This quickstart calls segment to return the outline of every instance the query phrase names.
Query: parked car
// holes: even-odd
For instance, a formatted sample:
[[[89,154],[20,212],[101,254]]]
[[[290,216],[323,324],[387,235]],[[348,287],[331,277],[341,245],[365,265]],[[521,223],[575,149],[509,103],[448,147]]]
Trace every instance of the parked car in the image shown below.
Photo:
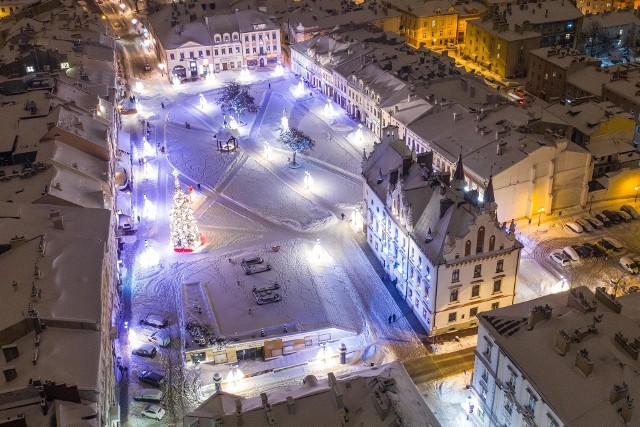
[[[604,224],[599,220],[593,217],[585,217],[584,220],[590,224],[594,229],[600,229],[604,227]]]
[[[578,234],[583,232],[583,228],[578,224],[574,222],[569,222],[564,225],[571,231]]]
[[[615,251],[620,251],[624,249],[624,245],[619,241],[616,239],[609,237],[605,238],[607,239],[601,239],[607,241],[608,243],[612,245]]]
[[[564,266],[570,263],[570,258],[568,257],[563,253],[559,251],[557,251],[549,254],[550,259],[555,262],[562,266]]]
[[[622,205],[621,208],[621,210],[627,213],[632,216],[633,219],[640,219],[640,215],[635,208],[629,205]]]
[[[484,82],[485,80],[486,85],[492,88],[497,90],[500,86],[498,82],[497,82],[495,78],[489,76],[485,76],[487,77],[484,77]]]
[[[585,243],[582,245],[588,248],[593,252],[593,256],[596,257],[601,257],[605,255],[605,253],[601,248],[594,244],[590,243]]]
[[[144,343],[146,344],[143,344],[139,347],[133,350],[133,354],[135,354],[142,357],[153,358],[157,355],[157,350],[155,346],[153,344],[149,343]]]
[[[626,288],[625,292],[628,294],[633,293],[640,292],[640,287],[636,286],[631,286],[627,288]]]
[[[142,319],[141,318],[140,323],[158,328],[165,328],[168,324],[168,320],[160,315],[156,315],[152,314],[153,315],[148,315]]]
[[[158,403],[162,401],[163,395],[163,391],[156,389],[142,389],[137,392],[133,395],[133,399],[137,401],[153,403]]]
[[[596,242],[596,245],[601,248],[604,252],[608,254],[613,252],[614,251],[614,247],[610,243],[603,239]]]
[[[169,346],[171,341],[168,333],[164,331],[158,331],[154,332],[149,338],[150,342],[154,343],[159,346],[161,347],[165,347]]]
[[[620,210],[615,212],[621,217],[624,222],[631,222],[633,219],[633,217],[625,211]]]
[[[582,229],[586,232],[592,232],[594,229],[588,222],[582,219],[577,219],[576,218],[575,223],[582,227]]]
[[[162,419],[166,412],[165,410],[158,405],[146,405],[141,414],[142,415],[146,417],[158,420]]]
[[[580,257],[578,252],[573,248],[571,246],[567,246],[563,248],[562,253],[572,260],[573,261],[578,261]]]
[[[603,223],[604,227],[609,227],[614,224],[613,223],[610,218],[603,213],[599,213],[595,215],[596,219]]]
[[[574,249],[580,258],[587,258],[593,256],[593,251],[589,248],[584,246],[578,245],[572,245],[571,248]]]
[[[140,372],[137,377],[140,382],[156,387],[161,387],[164,382],[164,376],[158,373],[153,371],[149,371],[145,370]]]
[[[638,274],[640,267],[635,261],[628,257],[621,257],[619,261],[620,266],[626,271],[632,274]]]
[[[604,210],[602,213],[607,217],[610,219],[613,224],[618,224],[622,222],[623,222],[623,220],[620,215],[616,212],[611,210]]]

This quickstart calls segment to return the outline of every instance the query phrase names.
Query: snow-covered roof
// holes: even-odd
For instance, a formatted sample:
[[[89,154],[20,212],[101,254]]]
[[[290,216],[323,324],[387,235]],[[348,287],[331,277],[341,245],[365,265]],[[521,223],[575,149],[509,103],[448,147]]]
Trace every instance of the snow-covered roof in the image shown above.
[[[106,192],[109,188],[109,162],[104,160],[98,159],[59,141],[51,141],[41,142],[38,147],[38,151],[36,157],[36,161],[67,168],[67,169],[101,183]]]
[[[111,211],[104,209],[80,209],[63,206],[25,205],[17,203],[1,203],[0,208],[0,242],[6,246],[16,236],[25,238],[24,242],[16,242],[16,247],[0,254],[0,269],[4,275],[7,286],[0,287],[0,300],[10,302],[0,313],[0,330],[22,320],[31,302],[42,320],[53,319],[100,324],[102,319],[102,295],[101,290],[103,263],[105,258],[106,243],[109,237]],[[50,215],[52,211],[59,212],[65,229],[56,229]],[[42,290],[41,298],[37,302],[32,301],[33,286]],[[44,236],[44,256],[39,250],[41,242],[40,236]],[[33,278],[36,262],[40,273],[40,278]],[[9,286],[14,280],[17,286]]]
[[[631,129],[621,129],[622,132],[629,131],[633,132],[633,127],[631,123],[634,120],[632,116],[621,108],[615,105],[611,102],[587,102],[579,105],[575,105],[559,103],[553,104],[546,108],[546,111],[554,115],[582,133],[586,135],[591,135],[600,129],[601,123],[607,122],[613,117],[622,117],[630,120],[630,124]]]
[[[329,373],[327,380],[319,380],[313,376],[307,376],[302,385],[290,386],[267,395],[243,398],[224,392],[216,393],[195,410],[184,415],[185,422],[199,418],[207,420],[222,419],[224,423],[235,424],[241,418],[244,425],[264,425],[268,413],[280,427],[298,427],[304,425],[319,425],[317,420],[322,420],[322,425],[333,426],[342,425],[348,413],[349,424],[371,427],[392,425],[398,421],[403,425],[418,425],[428,427],[439,427],[440,424],[422,397],[401,363],[396,361],[379,367],[364,370],[338,378]],[[266,398],[270,408],[265,408],[262,398]],[[237,405],[239,405],[241,414],[237,415]]]
[[[4,357],[0,357],[0,369],[15,367],[18,376],[12,382],[7,382],[4,376],[0,377],[0,393],[18,389],[27,388],[30,379],[46,381],[50,380],[60,384],[77,385],[79,390],[97,391],[101,389],[100,373],[101,356],[101,331],[96,331],[77,329],[65,329],[49,327],[40,333],[40,341],[37,348],[35,344],[35,332],[30,333],[15,341],[20,355],[15,359],[7,363]],[[32,362],[34,351],[38,351],[37,365]]]
[[[98,146],[104,150],[108,150],[109,148],[107,140],[109,132],[109,126],[96,120],[91,116],[83,115],[61,106],[58,106],[52,110],[46,118],[46,122],[75,135]]]
[[[620,332],[631,342],[640,335],[640,292],[623,296],[618,299],[622,306],[622,312],[618,314],[607,305],[597,300],[595,311],[584,312],[568,306],[568,301],[572,298],[569,292],[561,292],[502,308],[481,313],[478,317],[481,323],[496,341],[502,351],[521,371],[547,404],[552,408],[564,425],[591,427],[610,426],[625,426],[624,422],[618,412],[619,405],[610,403],[609,394],[615,385],[620,385],[624,382],[629,385],[629,395],[634,401],[640,399],[640,378],[636,373],[639,369],[637,360],[615,342],[615,334]],[[536,323],[531,331],[527,329],[527,321],[533,308],[546,305],[552,309],[551,317]],[[584,348],[588,353],[588,357],[593,363],[593,371],[588,376],[575,366],[576,352]],[[577,339],[571,340],[569,352],[563,357],[554,346],[560,330]],[[587,302],[596,301],[594,293],[582,285],[571,291],[581,293]],[[628,425],[640,425],[640,413],[634,411]],[[590,324],[598,331],[576,338],[579,330],[587,330]]]
[[[0,133],[0,152],[11,152],[17,134],[19,137],[19,141],[30,141],[37,142],[46,131],[46,123],[42,123],[39,128],[35,126],[30,110],[24,109],[28,101],[33,101],[35,105],[36,116],[47,114],[49,110],[50,99],[46,98],[46,91],[33,91],[26,93],[4,97],[0,103],[0,113],[3,122],[2,129]],[[19,122],[25,122],[25,126],[21,127]],[[18,120],[21,118],[28,118],[31,120]],[[26,125],[28,121],[29,126]]]

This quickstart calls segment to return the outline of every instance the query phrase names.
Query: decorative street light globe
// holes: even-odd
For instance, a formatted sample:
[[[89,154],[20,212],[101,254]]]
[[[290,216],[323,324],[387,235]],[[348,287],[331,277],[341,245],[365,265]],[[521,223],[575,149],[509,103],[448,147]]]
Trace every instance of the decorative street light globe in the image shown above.
[[[281,76],[284,74],[284,70],[279,60],[274,71],[274,75],[277,76]]]
[[[334,108],[331,99],[327,99],[327,102],[324,107],[324,112],[326,116],[331,117],[334,115]]]
[[[203,111],[205,111],[207,107],[207,102],[203,94],[199,94],[200,109]]]
[[[362,145],[363,141],[363,137],[362,124],[358,124],[358,128],[355,135],[355,140],[357,144]]]
[[[281,119],[281,127],[283,132],[285,132],[289,130],[289,120],[287,115],[286,108],[283,112]]]
[[[240,75],[242,79],[247,78],[248,78],[250,74],[248,69],[246,65],[243,65],[241,71]]]
[[[269,142],[265,142],[265,157],[269,160],[271,157],[272,152],[272,148]]]
[[[235,118],[233,117],[231,117],[228,124],[229,128],[229,129],[234,130],[238,129],[238,124]]]
[[[181,84],[180,79],[177,75],[174,75],[172,79],[172,84],[175,86],[177,86]]]
[[[304,95],[305,91],[304,84],[302,77],[301,77],[299,81],[294,90],[294,94],[296,97],[300,97]]]

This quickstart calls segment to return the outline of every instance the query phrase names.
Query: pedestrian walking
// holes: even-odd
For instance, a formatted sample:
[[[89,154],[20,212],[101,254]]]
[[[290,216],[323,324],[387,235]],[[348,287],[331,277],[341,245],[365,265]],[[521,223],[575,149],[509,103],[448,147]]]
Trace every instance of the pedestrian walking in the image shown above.
[[[390,314],[388,318],[388,323],[391,324],[392,322],[392,317]]]
[[[392,316],[392,321],[395,322],[396,322],[396,316],[395,312]]]
[[[140,222],[140,217],[141,216],[137,215],[137,220],[139,224]]]
[[[271,83],[268,83],[268,88],[271,89]]]
[[[201,184],[199,183],[197,183],[197,188],[199,192],[201,189]]]
[[[248,311],[249,315],[253,314],[252,313],[252,309],[250,307]]]
[[[344,220],[345,216],[345,214],[343,213],[341,213],[341,219]]]
[[[161,102],[161,108],[164,109],[165,107],[164,102]]]

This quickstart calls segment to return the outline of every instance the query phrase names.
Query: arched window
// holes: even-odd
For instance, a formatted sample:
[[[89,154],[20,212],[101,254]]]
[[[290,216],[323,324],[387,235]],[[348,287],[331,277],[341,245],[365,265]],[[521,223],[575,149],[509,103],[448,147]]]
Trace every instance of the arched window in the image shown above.
[[[469,256],[471,251],[471,241],[469,240],[467,240],[465,244],[465,256]]]
[[[489,251],[493,251],[495,248],[495,237],[493,234],[490,238],[489,243]]]
[[[485,235],[485,229],[483,226],[478,229],[477,236],[477,242],[476,253],[481,253],[483,252],[483,248]]]

